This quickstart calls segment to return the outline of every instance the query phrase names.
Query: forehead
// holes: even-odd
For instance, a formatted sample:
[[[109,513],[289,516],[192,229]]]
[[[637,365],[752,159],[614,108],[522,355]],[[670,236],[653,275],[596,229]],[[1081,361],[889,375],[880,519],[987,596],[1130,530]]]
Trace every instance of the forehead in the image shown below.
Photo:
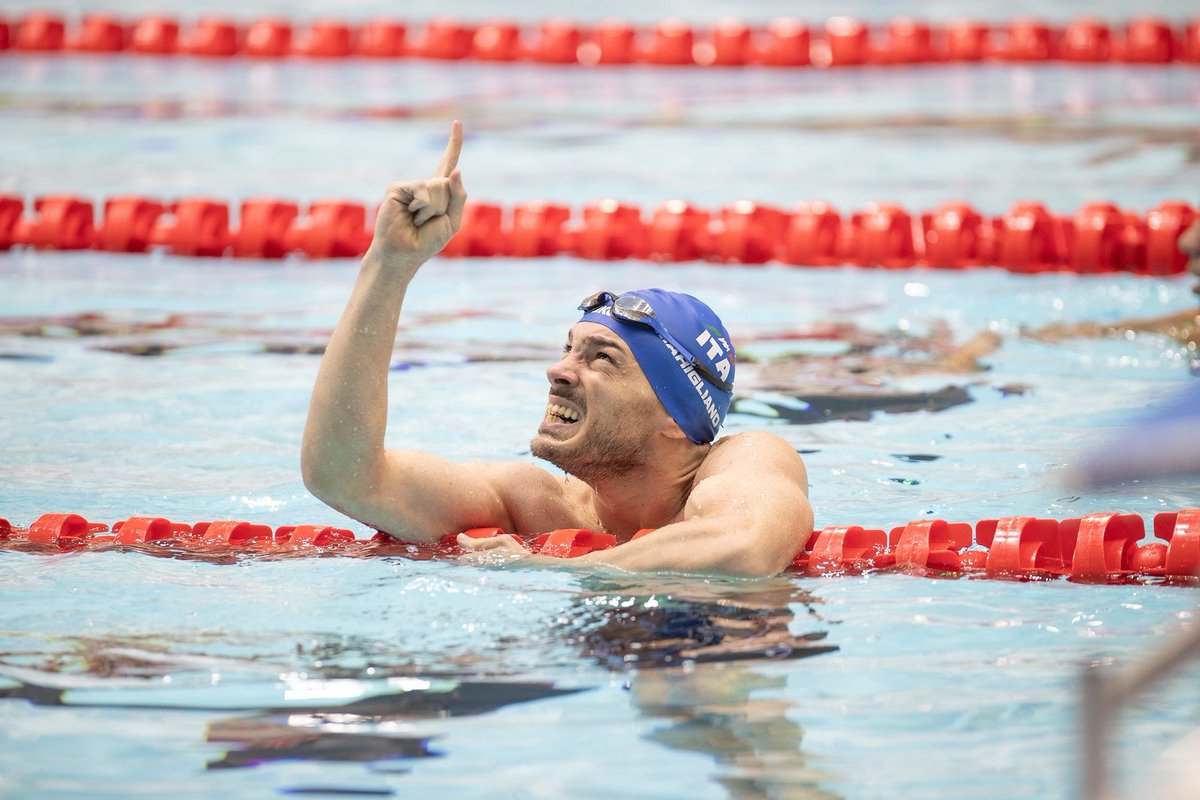
[[[568,331],[568,342],[574,346],[589,344],[600,346],[608,346],[616,348],[625,354],[632,355],[632,352],[626,343],[615,333],[603,325],[592,322],[578,322]]]

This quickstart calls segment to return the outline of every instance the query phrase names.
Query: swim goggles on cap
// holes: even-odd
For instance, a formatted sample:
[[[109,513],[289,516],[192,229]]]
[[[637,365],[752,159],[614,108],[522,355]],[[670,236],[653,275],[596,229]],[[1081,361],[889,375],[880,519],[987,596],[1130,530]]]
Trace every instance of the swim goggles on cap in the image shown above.
[[[694,370],[706,380],[724,392],[730,393],[734,390],[732,384],[715,375],[674,338],[656,316],[650,303],[637,295],[627,294],[618,296],[608,291],[599,291],[583,299],[577,308],[585,313],[594,311],[604,306],[612,306],[612,316],[620,321],[641,326],[651,330],[667,342],[679,353],[686,356]]]

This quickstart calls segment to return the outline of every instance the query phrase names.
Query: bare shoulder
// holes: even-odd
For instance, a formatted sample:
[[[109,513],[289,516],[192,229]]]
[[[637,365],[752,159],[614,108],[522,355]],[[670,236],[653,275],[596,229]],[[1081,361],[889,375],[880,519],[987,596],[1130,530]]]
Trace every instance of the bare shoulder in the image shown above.
[[[737,535],[719,540],[733,548],[735,561],[746,557],[751,565],[745,574],[775,574],[786,567],[812,534],[813,520],[807,473],[803,460],[792,445],[779,436],[764,431],[749,431],[727,437],[715,443],[700,471],[686,506],[684,519],[713,520],[723,532],[734,531]]]
[[[803,461],[792,445],[781,437],[765,431],[747,431],[722,438],[715,442],[701,469],[701,477],[728,472],[748,472],[769,471],[777,474],[781,473],[806,482],[806,469]]]

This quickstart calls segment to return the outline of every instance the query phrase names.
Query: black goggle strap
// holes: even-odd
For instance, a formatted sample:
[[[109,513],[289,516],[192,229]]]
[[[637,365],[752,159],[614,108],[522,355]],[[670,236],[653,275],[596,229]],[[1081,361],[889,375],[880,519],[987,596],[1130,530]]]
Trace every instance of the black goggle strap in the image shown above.
[[[733,389],[732,385],[714,374],[710,369],[687,351],[665,330],[656,332],[687,358],[693,369],[709,382],[724,392],[732,393]]]

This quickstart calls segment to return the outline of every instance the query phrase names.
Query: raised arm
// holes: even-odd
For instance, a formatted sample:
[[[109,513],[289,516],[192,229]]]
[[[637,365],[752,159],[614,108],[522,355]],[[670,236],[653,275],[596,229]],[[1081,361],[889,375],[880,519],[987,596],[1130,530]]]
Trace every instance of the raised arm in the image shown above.
[[[455,122],[444,154],[432,178],[391,184],[379,209],[372,242],[364,257],[351,296],[328,344],[316,379],[303,440],[301,462],[304,483],[316,497],[354,518],[405,539],[428,540],[476,524],[486,524],[504,513],[500,501],[477,480],[470,467],[455,464],[427,453],[384,450],[388,402],[388,377],[398,320],[409,283],[420,267],[449,241],[461,224],[466,195],[457,165],[462,143],[462,124]]]

